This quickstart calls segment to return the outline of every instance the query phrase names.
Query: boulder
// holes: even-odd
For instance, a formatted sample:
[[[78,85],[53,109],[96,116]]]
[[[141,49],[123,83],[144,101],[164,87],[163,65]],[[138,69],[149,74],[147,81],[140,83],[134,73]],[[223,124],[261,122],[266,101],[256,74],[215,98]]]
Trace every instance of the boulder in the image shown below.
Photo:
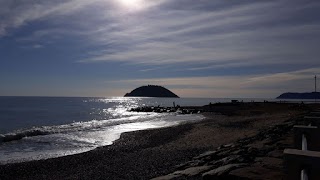
[[[217,178],[217,177],[226,175],[227,174],[232,170],[242,167],[246,166],[248,164],[243,163],[241,164],[230,164],[223,166],[217,168],[207,172],[202,175],[202,176],[204,180],[209,179]]]
[[[211,169],[213,167],[211,166],[198,166],[194,167],[191,167],[184,170],[174,172],[170,174],[163,176],[152,179],[153,180],[168,180],[180,178],[185,177],[189,177],[201,175],[201,173],[205,172]]]
[[[200,159],[205,158],[209,156],[213,156],[218,152],[216,151],[208,151],[204,153],[203,153],[198,156],[194,157],[194,159]]]

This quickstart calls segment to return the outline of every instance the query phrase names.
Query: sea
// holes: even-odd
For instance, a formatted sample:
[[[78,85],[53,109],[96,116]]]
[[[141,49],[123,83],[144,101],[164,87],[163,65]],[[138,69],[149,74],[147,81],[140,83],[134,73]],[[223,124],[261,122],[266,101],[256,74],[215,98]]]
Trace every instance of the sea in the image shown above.
[[[0,164],[5,164],[58,157],[80,153],[92,150],[98,147],[110,145],[119,138],[122,133],[132,131],[173,126],[184,123],[194,122],[203,120],[204,116],[200,114],[190,114],[184,115],[176,113],[134,112],[130,112],[131,108],[146,106],[153,106],[172,107],[174,103],[181,106],[202,106],[210,103],[225,102],[230,102],[232,98],[151,98],[129,97],[0,97]],[[257,102],[267,100],[271,101],[275,99],[238,99],[236,100],[247,102],[253,101]]]

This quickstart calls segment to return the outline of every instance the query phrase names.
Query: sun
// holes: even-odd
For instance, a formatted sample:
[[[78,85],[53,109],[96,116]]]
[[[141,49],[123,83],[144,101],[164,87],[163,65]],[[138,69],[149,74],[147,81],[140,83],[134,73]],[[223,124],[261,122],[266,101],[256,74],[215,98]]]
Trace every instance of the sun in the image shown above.
[[[132,10],[139,10],[143,8],[143,0],[118,0],[121,5],[125,8]]]
[[[136,6],[141,3],[141,0],[119,0],[121,4],[122,4],[126,6]]]

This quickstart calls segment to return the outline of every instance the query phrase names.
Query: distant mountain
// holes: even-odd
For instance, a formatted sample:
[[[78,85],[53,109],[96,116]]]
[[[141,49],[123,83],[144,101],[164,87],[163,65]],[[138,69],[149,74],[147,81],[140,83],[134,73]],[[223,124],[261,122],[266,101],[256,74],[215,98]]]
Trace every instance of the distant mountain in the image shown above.
[[[135,89],[129,93],[126,93],[124,97],[166,97],[175,98],[179,98],[179,96],[178,96],[169,90],[161,86],[153,85],[149,85],[147,86],[142,86],[138,88]]]
[[[276,98],[278,99],[320,99],[320,92],[299,93],[295,93],[287,92],[289,93],[284,93],[280,95],[280,96]]]

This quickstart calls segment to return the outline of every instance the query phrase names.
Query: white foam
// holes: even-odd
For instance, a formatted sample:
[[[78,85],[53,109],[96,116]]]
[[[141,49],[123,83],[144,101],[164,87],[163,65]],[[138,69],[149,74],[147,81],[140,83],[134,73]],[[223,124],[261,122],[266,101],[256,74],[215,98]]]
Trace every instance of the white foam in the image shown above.
[[[34,160],[44,159],[80,153],[94,149],[98,147],[112,144],[116,139],[120,138],[121,133],[140,130],[164,127],[176,125],[184,122],[197,121],[205,118],[201,115],[188,115],[166,114],[148,113],[150,114],[142,113],[137,113],[129,117],[123,118],[99,121],[95,120],[87,122],[78,122],[66,125],[41,127],[43,131],[47,133],[46,135],[26,137],[16,141],[7,142],[0,145],[0,164]]]

